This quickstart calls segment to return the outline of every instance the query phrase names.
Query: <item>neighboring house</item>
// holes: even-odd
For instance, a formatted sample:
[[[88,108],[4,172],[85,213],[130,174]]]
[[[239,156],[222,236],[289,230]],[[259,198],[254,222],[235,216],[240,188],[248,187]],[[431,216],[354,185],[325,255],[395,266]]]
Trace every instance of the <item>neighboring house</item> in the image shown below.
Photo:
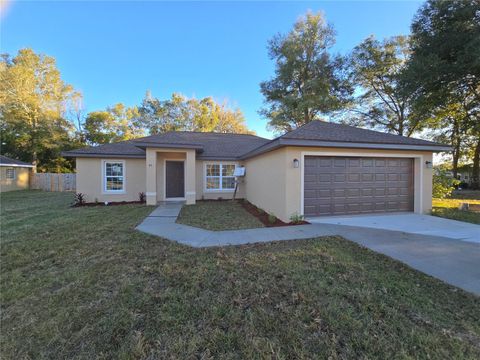
[[[20,161],[12,159],[2,155],[0,155],[0,192],[4,192],[16,190],[23,190],[29,188],[30,175],[33,165]]]
[[[457,173],[457,178],[460,182],[460,187],[468,187],[472,185],[473,183],[473,165],[466,164],[458,166]],[[448,176],[453,177],[453,172],[448,170],[447,174]]]
[[[77,191],[86,194],[88,201],[137,201],[139,192],[146,192],[147,204],[154,205],[159,201],[185,200],[187,204],[194,204],[196,200],[203,199],[232,198],[235,182],[233,175],[235,167],[244,166],[247,172],[240,180],[237,197],[245,199],[286,222],[294,213],[309,216],[413,211],[417,213],[428,213],[431,209],[432,187],[432,153],[451,150],[446,146],[428,141],[394,135],[333,123],[314,121],[291,132],[272,140],[251,135],[216,133],[184,132],[169,132],[133,140],[70,151],[63,155],[76,158],[77,176]]]

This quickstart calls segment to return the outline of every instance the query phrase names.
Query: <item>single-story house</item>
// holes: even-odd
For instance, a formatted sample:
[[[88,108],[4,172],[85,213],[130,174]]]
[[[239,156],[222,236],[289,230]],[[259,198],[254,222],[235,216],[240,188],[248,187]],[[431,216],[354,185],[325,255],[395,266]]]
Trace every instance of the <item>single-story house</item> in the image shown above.
[[[18,190],[24,190],[29,188],[30,176],[31,170],[32,172],[33,165],[17,160],[6,157],[7,156],[0,155],[0,192],[4,192]]]
[[[201,199],[228,199],[233,196],[235,185],[234,171],[238,167],[245,167],[245,176],[239,178],[237,198],[243,198],[284,221],[288,221],[293,214],[309,216],[355,214],[409,211],[426,214],[431,210],[432,188],[432,152],[449,151],[449,147],[438,143],[321,121],[314,121],[272,140],[252,135],[220,133],[184,132],[170,132],[127,141],[69,151],[63,155],[76,158],[77,192],[84,193],[89,201],[137,201],[139,192],[145,192],[148,205],[154,205],[161,201],[183,200],[190,205]]]

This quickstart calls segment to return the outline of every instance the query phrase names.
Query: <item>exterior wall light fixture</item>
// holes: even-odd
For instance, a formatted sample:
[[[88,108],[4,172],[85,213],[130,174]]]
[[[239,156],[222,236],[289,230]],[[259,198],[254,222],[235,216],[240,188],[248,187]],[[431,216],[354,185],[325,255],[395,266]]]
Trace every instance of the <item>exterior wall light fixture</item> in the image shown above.
[[[433,163],[431,161],[427,161],[425,162],[426,168],[431,169],[433,168]]]
[[[299,168],[300,162],[299,160],[295,158],[293,161],[293,167],[295,168]]]

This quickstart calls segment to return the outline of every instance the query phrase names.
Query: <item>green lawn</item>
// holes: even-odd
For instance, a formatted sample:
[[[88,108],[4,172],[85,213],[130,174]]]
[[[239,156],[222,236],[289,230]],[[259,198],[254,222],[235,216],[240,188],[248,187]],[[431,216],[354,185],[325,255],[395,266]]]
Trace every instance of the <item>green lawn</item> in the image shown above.
[[[1,305],[0,359],[40,358],[125,359],[159,358],[202,359],[218,358],[227,359],[264,358],[276,359],[309,358],[407,358],[478,359],[480,355],[480,298],[444,284],[392,260],[337,237],[222,248],[194,249],[138,232],[133,229],[153,209],[142,205],[71,208],[72,194],[33,192],[16,192],[1,195]]]
[[[237,201],[199,201],[194,205],[184,205],[177,220],[178,223],[203,228],[210,230],[225,230],[244,229],[264,227],[264,225],[255,217],[245,210],[241,204]]]
[[[467,199],[432,199],[432,215],[451,219],[456,220],[468,222],[476,224],[480,224],[480,212],[466,211],[462,211],[458,209],[461,203],[480,204],[480,200],[471,199],[465,198]]]

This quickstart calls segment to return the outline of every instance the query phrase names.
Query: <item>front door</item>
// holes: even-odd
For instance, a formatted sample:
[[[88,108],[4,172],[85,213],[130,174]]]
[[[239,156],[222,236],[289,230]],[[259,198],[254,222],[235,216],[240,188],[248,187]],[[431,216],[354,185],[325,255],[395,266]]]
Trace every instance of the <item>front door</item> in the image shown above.
[[[165,178],[166,182],[166,198],[184,198],[184,161],[166,161],[166,174]]]

